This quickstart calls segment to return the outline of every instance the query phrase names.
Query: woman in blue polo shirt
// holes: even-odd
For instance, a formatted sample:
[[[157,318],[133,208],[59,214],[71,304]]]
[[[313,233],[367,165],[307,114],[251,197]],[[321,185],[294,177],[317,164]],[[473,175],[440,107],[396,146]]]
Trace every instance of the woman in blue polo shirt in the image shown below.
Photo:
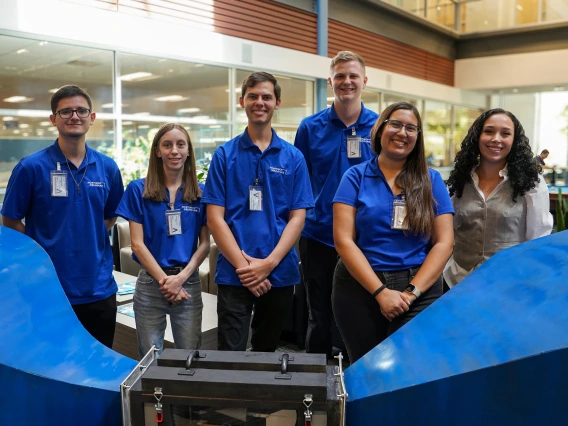
[[[130,182],[116,213],[129,221],[133,259],[141,265],[133,300],[139,352],[141,358],[154,344],[161,353],[166,325],[166,314],[169,314],[175,346],[182,349],[196,349],[200,346],[202,310],[201,287],[198,268],[209,252],[209,233],[206,223],[205,209],[200,202],[203,186],[197,182],[195,157],[189,135],[183,127],[177,124],[170,123],[161,127],[154,138],[151,149],[147,177]]]
[[[340,257],[335,271],[332,299],[333,310],[339,330],[344,340],[351,362],[355,362],[391,334],[414,317],[442,295],[441,273],[452,251],[453,241],[452,215],[453,210],[448,192],[439,173],[427,167],[420,117],[415,107],[409,103],[401,102],[390,105],[383,111],[371,132],[372,148],[379,156],[351,168],[344,174],[334,199],[334,242]]]

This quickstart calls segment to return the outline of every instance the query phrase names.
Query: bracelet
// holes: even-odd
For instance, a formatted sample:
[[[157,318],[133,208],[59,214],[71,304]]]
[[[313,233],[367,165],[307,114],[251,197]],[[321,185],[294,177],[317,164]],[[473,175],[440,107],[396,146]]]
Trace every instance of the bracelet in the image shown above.
[[[376,290],[372,293],[373,298],[377,298],[376,297],[380,292],[386,288],[386,285],[382,284],[384,285],[381,286]]]

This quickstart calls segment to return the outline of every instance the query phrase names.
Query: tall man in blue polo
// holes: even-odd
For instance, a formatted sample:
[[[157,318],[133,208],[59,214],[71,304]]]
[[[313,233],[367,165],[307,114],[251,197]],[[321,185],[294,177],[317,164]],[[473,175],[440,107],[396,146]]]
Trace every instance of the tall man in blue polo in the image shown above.
[[[279,107],[281,90],[274,76],[264,72],[254,72],[244,80],[239,101],[248,118],[248,126],[243,133],[217,149],[212,159],[202,200],[207,205],[208,225],[220,251],[215,278],[218,288],[218,349],[246,351],[250,320],[253,309],[251,345],[253,351],[276,351],[284,322],[292,306],[293,286],[300,283],[297,255],[293,247],[304,225],[306,210],[314,206],[305,161],[301,153],[290,144],[278,137],[271,127],[272,116]]]
[[[86,146],[86,134],[96,118],[89,95],[78,86],[68,85],[60,88],[51,98],[51,122],[59,131],[58,137],[54,144],[21,160],[14,169],[10,177],[2,210],[2,224],[24,233],[40,244],[50,256],[62,286],[79,320],[90,334],[108,347],[112,347],[116,320],[116,296],[117,286],[112,275],[113,261],[108,233],[117,218],[115,212],[123,193],[123,185],[119,169],[113,160]]]
[[[370,131],[378,117],[376,113],[365,108],[361,101],[361,95],[367,81],[364,60],[360,55],[346,51],[341,51],[332,59],[328,81],[334,93],[334,101],[332,106],[303,120],[298,129],[294,144],[303,153],[307,163],[316,207],[308,212],[305,225],[300,242],[300,254],[306,290],[309,313],[306,347],[307,353],[324,353],[331,357],[333,316],[331,302],[332,282],[338,255],[334,248],[332,202],[342,176],[347,169],[373,157],[370,145]]]

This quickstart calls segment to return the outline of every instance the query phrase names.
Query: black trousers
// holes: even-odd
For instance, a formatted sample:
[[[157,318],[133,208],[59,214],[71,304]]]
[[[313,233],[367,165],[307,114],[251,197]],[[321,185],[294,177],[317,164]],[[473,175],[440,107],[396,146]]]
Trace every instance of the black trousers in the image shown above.
[[[409,311],[390,321],[382,315],[379,304],[367,290],[352,277],[341,260],[337,263],[333,287],[333,307],[338,327],[343,338],[351,363],[355,362],[429,306],[442,295],[442,281],[441,277],[409,307]],[[419,267],[400,271],[376,272],[382,283],[392,290],[403,291],[416,274]]]
[[[293,302],[294,286],[278,287],[273,287],[264,295],[257,297],[250,292],[247,288],[242,286],[218,285],[217,302],[218,324],[218,350],[235,351],[246,351],[250,324],[252,330],[251,343],[252,351],[273,352],[277,349],[284,323],[291,311]],[[251,325],[251,317],[254,308],[254,313]]]
[[[83,304],[71,305],[77,317],[85,329],[99,342],[112,349],[115,331],[117,310],[116,298],[116,294],[99,301]]]
[[[312,239],[301,237],[299,244],[302,269],[304,280],[309,315],[306,339],[306,353],[323,353],[330,357],[332,349],[332,328],[335,321],[331,301],[333,279],[335,267],[338,259],[338,255],[335,249]]]

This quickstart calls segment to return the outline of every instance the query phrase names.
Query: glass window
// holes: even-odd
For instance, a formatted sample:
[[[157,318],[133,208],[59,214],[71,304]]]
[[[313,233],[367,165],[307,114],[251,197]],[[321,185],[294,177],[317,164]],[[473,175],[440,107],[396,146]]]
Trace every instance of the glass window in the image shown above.
[[[277,125],[299,125],[302,119],[312,114],[314,110],[314,81],[300,79],[273,74],[281,88],[281,103],[279,109],[275,111],[272,121],[273,127]],[[251,71],[237,70],[237,75],[235,85],[237,104],[236,120],[240,123],[247,123],[247,118],[245,112],[239,105],[238,100],[241,95],[241,91],[242,83],[247,76],[251,74]]]
[[[424,17],[424,0],[383,0],[385,2],[398,7],[411,13]]]
[[[420,112],[419,102],[417,99],[409,98],[411,97],[401,95],[388,93],[383,93],[383,104],[382,109],[383,109],[392,104],[398,102],[407,102],[415,106]]]
[[[214,120],[229,120],[229,68],[164,59],[121,53],[119,57],[120,71],[120,77],[122,88],[122,114],[152,115],[193,118],[199,121]]]
[[[451,165],[453,158],[451,158],[450,149],[451,123],[451,106],[443,103],[427,100],[425,103],[425,112],[423,115],[423,127],[425,147],[429,167],[445,167]]]
[[[547,21],[564,20],[568,19],[568,6],[565,0],[542,0],[542,21]]]
[[[478,109],[473,109],[465,107],[455,107],[454,112],[455,116],[454,123],[454,132],[453,137],[452,152],[450,152],[451,164],[455,158],[456,154],[460,151],[462,142],[465,138],[469,129],[475,120],[483,111]]]
[[[445,27],[452,29],[454,29],[455,13],[455,9],[456,5],[454,1],[450,0],[427,0],[427,19]]]
[[[462,27],[465,32],[485,31],[511,27],[515,24],[516,10],[516,0],[502,0],[498,1],[490,0],[484,0],[480,1],[470,2],[461,5],[465,10],[462,15],[463,23]]]

